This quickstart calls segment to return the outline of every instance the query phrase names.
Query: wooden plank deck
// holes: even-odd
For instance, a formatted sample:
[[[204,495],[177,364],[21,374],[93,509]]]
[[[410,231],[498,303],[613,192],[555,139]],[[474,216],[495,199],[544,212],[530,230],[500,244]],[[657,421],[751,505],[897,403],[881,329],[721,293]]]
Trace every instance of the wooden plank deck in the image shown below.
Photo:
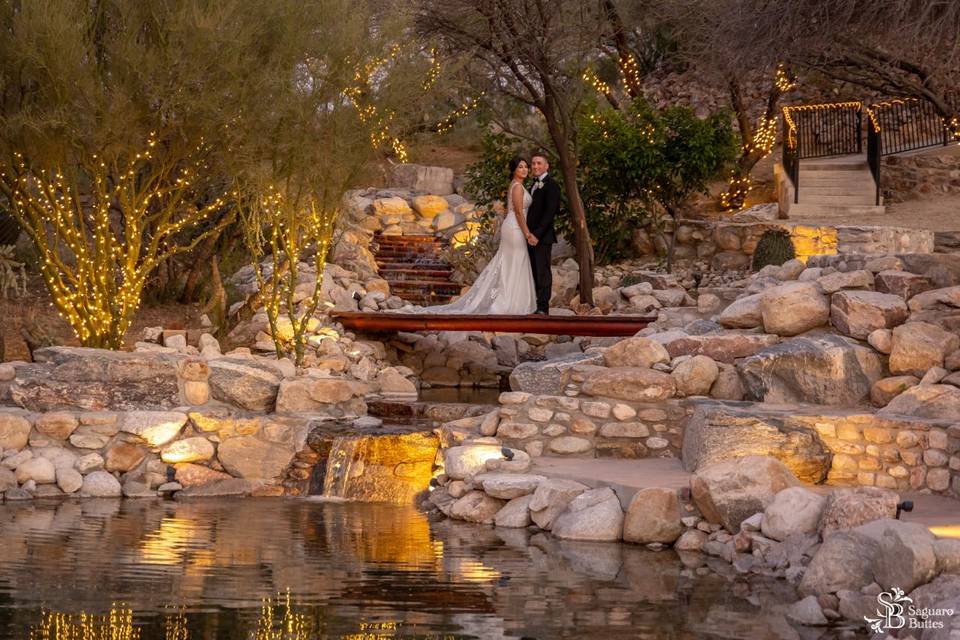
[[[428,314],[373,312],[333,312],[330,317],[350,330],[375,333],[437,331],[485,331],[503,333],[530,333],[556,335],[603,337],[632,336],[655,320],[657,316],[580,316]]]

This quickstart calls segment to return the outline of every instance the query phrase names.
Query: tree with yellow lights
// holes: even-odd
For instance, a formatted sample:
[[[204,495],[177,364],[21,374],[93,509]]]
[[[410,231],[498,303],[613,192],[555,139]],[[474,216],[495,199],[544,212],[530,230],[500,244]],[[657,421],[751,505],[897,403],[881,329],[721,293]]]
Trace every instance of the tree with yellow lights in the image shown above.
[[[404,64],[382,41],[381,32],[401,42],[385,19],[374,28],[372,14],[349,0],[277,0],[269,2],[178,0],[161,3],[119,0],[72,3],[37,0],[28,3],[0,2],[0,137],[0,208],[14,216],[33,243],[54,308],[69,322],[83,345],[118,349],[147,288],[163,263],[215,235],[237,216],[236,195],[249,184],[280,184],[291,179],[311,186],[313,199],[324,212],[332,212],[373,144],[389,147],[401,158],[406,151],[394,131],[417,106],[409,98],[423,90],[382,70]],[[431,62],[419,52],[408,57],[421,69]]]
[[[292,351],[297,366],[303,365],[308,331],[322,302],[322,279],[344,193],[354,186],[364,167],[381,152],[406,161],[406,144],[401,134],[431,106],[432,88],[443,71],[410,35],[410,26],[404,17],[379,12],[376,2],[327,2],[326,21],[318,22],[299,46],[304,55],[298,69],[298,83],[287,88],[291,94],[272,107],[284,124],[268,137],[259,137],[258,155],[270,159],[269,163],[238,176],[241,228],[251,256],[278,358]],[[307,284],[304,263],[316,270],[304,298],[302,285]]]

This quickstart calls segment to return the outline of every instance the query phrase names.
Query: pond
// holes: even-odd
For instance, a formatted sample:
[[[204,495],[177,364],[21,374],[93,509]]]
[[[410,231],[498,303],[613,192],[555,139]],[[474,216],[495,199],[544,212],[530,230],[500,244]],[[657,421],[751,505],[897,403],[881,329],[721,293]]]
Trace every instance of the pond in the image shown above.
[[[796,600],[794,590],[782,581],[732,581],[706,569],[686,567],[672,551],[658,552],[617,544],[561,542],[542,534],[446,522],[433,522],[413,508],[294,499],[267,498],[194,502],[135,500],[0,505],[0,638],[123,640],[304,640],[311,638],[388,639],[519,638],[756,638],[797,637],[781,616],[769,615],[780,603]]]

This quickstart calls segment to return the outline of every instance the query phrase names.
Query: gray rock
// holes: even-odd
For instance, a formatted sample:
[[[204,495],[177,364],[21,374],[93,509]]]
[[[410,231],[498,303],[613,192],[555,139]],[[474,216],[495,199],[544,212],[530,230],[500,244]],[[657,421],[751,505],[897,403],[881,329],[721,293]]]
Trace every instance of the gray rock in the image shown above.
[[[881,521],[884,529],[879,541],[879,552],[873,563],[874,577],[879,584],[886,589],[898,587],[908,591],[931,580],[936,574],[937,563],[934,548],[935,536],[923,525],[890,519]]]
[[[778,492],[764,512],[761,530],[765,536],[781,542],[793,534],[808,534],[816,532],[827,501],[826,497],[801,487],[791,487]]]
[[[771,347],[741,361],[737,366],[748,397],[761,402],[786,403],[792,402],[848,406],[855,406],[869,396],[873,384],[882,377],[883,367],[878,355],[872,350],[835,335],[797,338]]]
[[[508,500],[532,494],[540,483],[546,479],[545,476],[530,474],[494,473],[483,473],[474,477],[474,486],[481,485],[485,493],[492,497]]]
[[[291,446],[265,442],[253,436],[240,436],[225,440],[218,447],[217,456],[226,471],[234,476],[246,479],[264,479],[268,480],[280,478],[292,462],[296,452]]]
[[[937,326],[926,322],[909,322],[893,329],[889,366],[891,374],[908,374],[922,377],[927,370],[935,366],[943,366],[945,356],[960,347],[960,337]]]
[[[891,329],[903,323],[909,314],[906,304],[899,296],[869,291],[840,291],[831,297],[831,323],[843,334],[859,339],[865,339],[874,331],[880,329]]]
[[[635,401],[658,401],[673,397],[676,393],[676,381],[668,374],[650,369],[632,368],[598,368],[590,370],[581,388],[582,392],[588,395]]]
[[[707,356],[697,355],[683,361],[676,366],[671,374],[676,382],[677,394],[682,396],[708,395],[719,374],[719,368],[716,362]]]
[[[213,398],[250,411],[263,411],[268,412],[274,409],[281,380],[276,370],[266,365],[259,364],[255,360],[238,358],[222,358],[208,361],[210,372],[208,380]]]
[[[858,591],[873,581],[873,562],[879,551],[879,543],[867,536],[851,531],[841,531],[824,540],[813,557],[799,585],[800,594],[816,594],[833,593],[842,590]]]
[[[691,494],[694,502],[708,521],[723,524],[727,530],[734,533],[739,531],[741,522],[756,513],[763,511],[772,501],[775,495],[785,488],[798,485],[799,481],[784,464],[771,457],[749,456],[711,465],[697,470],[691,477]]]
[[[74,493],[82,488],[83,480],[83,476],[76,469],[62,468],[56,470],[56,478],[58,487],[66,494]]]
[[[763,321],[760,303],[763,293],[758,293],[738,299],[724,309],[720,314],[719,321],[722,326],[729,328],[735,328],[750,329],[762,326]]]
[[[122,493],[122,488],[120,482],[111,474],[105,471],[93,471],[84,477],[80,493],[81,497],[121,497]]]
[[[813,283],[791,282],[765,290],[760,300],[760,309],[765,331],[782,336],[793,336],[827,324],[830,316],[830,304],[828,300]]]
[[[632,367],[649,368],[658,363],[666,363],[670,361],[670,356],[665,348],[659,343],[649,338],[635,336],[618,342],[604,350],[604,362],[607,367]]]
[[[769,456],[781,461],[800,480],[810,483],[820,483],[826,478],[831,466],[832,454],[812,431],[799,428],[795,422],[788,420],[789,413],[774,411],[761,411],[755,406],[748,410],[739,410],[726,406],[704,403],[697,406],[685,429],[682,448],[682,458],[684,469],[691,472],[719,463],[748,456]]]
[[[48,347],[35,351],[34,358],[41,364],[21,367],[18,371],[18,379],[11,384],[11,396],[16,403],[33,411],[81,410],[88,411],[104,410],[163,409],[174,407],[180,402],[177,375],[177,363],[180,357],[172,354],[127,352],[75,347]]]
[[[523,528],[529,526],[532,522],[530,514],[530,504],[533,499],[532,494],[512,499],[497,512],[494,521],[495,525],[499,527],[518,528]]]
[[[602,365],[604,361],[603,355],[599,353],[586,354],[581,353],[567,356],[554,360],[542,362],[525,362],[514,368],[510,375],[510,385],[512,390],[533,393],[540,395],[562,395],[567,381],[564,376],[574,367],[580,365]]]
[[[623,537],[624,541],[642,544],[659,543],[671,544],[677,540],[683,529],[680,519],[681,514],[679,501],[676,490],[661,488],[646,488],[636,492],[627,509],[623,526]]]
[[[813,626],[820,626],[827,625],[828,621],[824,615],[816,596],[810,595],[795,603],[789,607],[786,613],[787,618],[792,621],[802,625]]]
[[[37,484],[51,484],[56,482],[56,467],[50,460],[40,457],[36,457],[26,461],[17,467],[16,472],[16,478],[20,485],[32,480]]]
[[[0,412],[0,449],[7,450],[17,450],[22,449],[27,446],[29,440],[29,436],[32,426],[29,420],[20,415],[4,412]]]
[[[533,522],[542,529],[549,530],[557,516],[564,511],[569,503],[589,488],[585,485],[572,480],[560,479],[547,479],[539,484],[529,505]]]
[[[502,460],[502,446],[491,444],[466,444],[447,449],[444,453],[444,471],[451,479],[462,480],[485,470],[485,464],[487,460]]]
[[[937,561],[937,569],[938,573],[945,573],[960,574],[960,539],[939,539],[934,542],[934,549]]]
[[[819,529],[823,537],[827,538],[837,531],[852,529],[873,521],[888,518],[894,518],[899,497],[895,492],[877,487],[859,487],[834,489],[829,495],[820,520]]]
[[[564,512],[557,516],[552,525],[551,531],[557,538],[590,541],[618,541],[622,537],[624,517],[619,500],[613,490],[608,487],[604,487],[583,492],[571,501]]]
[[[504,506],[506,502],[489,496],[481,491],[471,491],[453,503],[450,509],[450,516],[456,519],[479,523],[492,523],[496,515]]]

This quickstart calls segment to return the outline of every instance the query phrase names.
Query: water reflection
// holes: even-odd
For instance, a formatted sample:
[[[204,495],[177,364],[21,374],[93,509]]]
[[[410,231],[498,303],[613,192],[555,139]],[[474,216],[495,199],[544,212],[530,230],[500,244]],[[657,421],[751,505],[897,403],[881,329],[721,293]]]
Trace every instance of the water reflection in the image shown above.
[[[219,639],[270,640],[416,638],[435,640],[450,638],[763,638],[796,637],[782,616],[782,605],[797,598],[785,582],[747,582],[735,577],[722,577],[700,565],[703,561],[621,545],[566,542],[524,530],[501,530],[445,521],[434,524],[412,508],[274,499],[250,499],[218,502],[96,501],[43,505],[3,504],[0,514],[0,637],[66,640],[210,640]]]

